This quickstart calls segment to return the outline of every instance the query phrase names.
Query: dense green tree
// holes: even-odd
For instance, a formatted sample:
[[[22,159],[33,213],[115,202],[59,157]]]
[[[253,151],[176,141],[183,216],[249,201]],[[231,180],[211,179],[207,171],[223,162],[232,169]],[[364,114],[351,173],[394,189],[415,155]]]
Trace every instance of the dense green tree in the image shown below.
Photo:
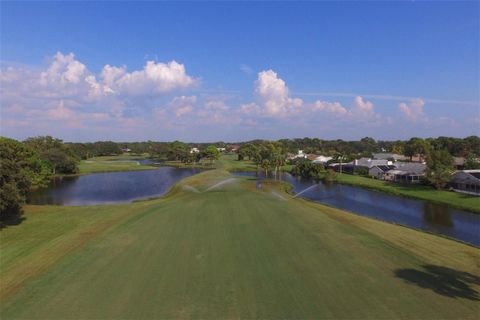
[[[431,145],[428,141],[421,138],[414,137],[409,140],[405,145],[404,150],[405,155],[410,157],[412,161],[412,157],[418,154],[422,160],[423,159],[428,155],[428,154],[431,149]]]
[[[186,159],[187,156],[190,150],[189,151],[188,145],[184,143],[177,140],[169,144],[168,149],[168,156],[169,160],[174,160],[178,161],[179,160]]]
[[[337,180],[337,172],[336,172],[332,169],[327,169],[325,175],[325,181],[329,182],[333,182]]]
[[[480,169],[480,161],[478,161],[476,156],[473,154],[471,154],[467,156],[465,160],[465,169],[469,170],[476,169]]]
[[[63,151],[59,149],[49,149],[41,153],[41,157],[48,163],[49,163],[53,174],[61,173],[62,174],[72,174],[78,172],[77,160],[69,155]]]
[[[21,207],[29,190],[33,186],[41,186],[47,183],[50,177],[48,166],[40,157],[36,151],[22,143],[12,139],[0,137],[0,220],[4,220],[21,212]]]
[[[93,143],[93,147],[96,156],[100,156],[117,155],[122,153],[122,148],[120,144],[110,141],[100,141]]]
[[[62,140],[54,138],[50,136],[41,136],[39,137],[29,138],[25,140],[25,144],[36,151],[45,162],[47,162],[50,167],[53,174],[70,174],[78,172],[78,166],[79,157],[78,159],[68,144],[64,144]]]
[[[321,164],[314,163],[308,160],[304,159],[303,159],[299,161],[298,161],[294,168],[292,170],[292,174],[298,176],[305,178],[311,178],[318,182],[319,181],[323,178],[324,178],[325,173],[325,169],[323,165]]]
[[[446,149],[440,150],[431,150],[427,156],[427,164],[426,177],[430,184],[432,184],[435,188],[440,189],[445,187],[450,180],[451,176],[454,171],[453,163],[453,158]]]
[[[219,159],[220,155],[220,153],[215,145],[210,145],[204,150],[203,155],[213,163],[215,160]]]

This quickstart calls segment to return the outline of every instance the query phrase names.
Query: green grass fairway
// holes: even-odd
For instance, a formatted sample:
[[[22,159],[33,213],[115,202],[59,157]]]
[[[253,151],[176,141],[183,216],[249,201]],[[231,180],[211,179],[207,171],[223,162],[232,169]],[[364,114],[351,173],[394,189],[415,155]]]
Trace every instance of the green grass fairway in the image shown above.
[[[124,156],[115,156],[101,157],[91,158],[87,160],[81,160],[79,167],[80,174],[86,174],[102,172],[122,171],[126,171],[147,170],[157,169],[158,167],[146,165],[142,165],[137,162],[133,162],[133,161],[144,158],[144,156],[131,156],[128,155]]]
[[[164,319],[191,318],[214,319],[333,319],[475,319],[480,311],[480,250],[451,240],[355,215],[300,199],[284,201],[278,196],[288,197],[276,184],[266,184],[261,192],[255,189],[255,182],[245,177],[205,193],[197,193],[184,189],[185,184],[202,190],[232,176],[222,170],[212,170],[183,180],[163,199],[143,201],[125,205],[86,207],[30,206],[26,208],[26,221],[16,226],[10,226],[0,231],[1,245],[0,319]]]

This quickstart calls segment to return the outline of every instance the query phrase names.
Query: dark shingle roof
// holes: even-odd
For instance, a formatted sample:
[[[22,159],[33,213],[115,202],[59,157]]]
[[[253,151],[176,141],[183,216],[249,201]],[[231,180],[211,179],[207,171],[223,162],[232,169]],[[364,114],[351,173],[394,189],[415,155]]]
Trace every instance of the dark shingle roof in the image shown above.
[[[390,170],[395,168],[395,166],[391,165],[378,165],[377,167],[384,172],[386,172]]]

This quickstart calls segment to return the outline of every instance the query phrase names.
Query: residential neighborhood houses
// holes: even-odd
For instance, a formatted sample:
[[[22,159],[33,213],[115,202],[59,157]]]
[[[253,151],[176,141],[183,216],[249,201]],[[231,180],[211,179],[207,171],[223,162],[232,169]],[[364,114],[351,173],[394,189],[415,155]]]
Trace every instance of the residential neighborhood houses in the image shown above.
[[[412,157],[413,161],[409,161],[411,158],[400,154],[381,152],[383,153],[374,153],[372,158],[362,157],[346,163],[332,162],[335,157],[315,154],[307,154],[302,150],[298,150],[297,154],[288,154],[287,159],[291,161],[296,161],[300,159],[309,160],[315,163],[323,164],[327,167],[339,172],[350,174],[358,174],[368,176],[375,179],[398,183],[417,184],[421,182],[426,172],[427,166],[422,157],[417,155]],[[465,158],[461,157],[454,157],[454,165],[457,170],[453,175],[449,185],[451,190],[476,195],[480,195],[480,170],[463,170],[465,162]]]

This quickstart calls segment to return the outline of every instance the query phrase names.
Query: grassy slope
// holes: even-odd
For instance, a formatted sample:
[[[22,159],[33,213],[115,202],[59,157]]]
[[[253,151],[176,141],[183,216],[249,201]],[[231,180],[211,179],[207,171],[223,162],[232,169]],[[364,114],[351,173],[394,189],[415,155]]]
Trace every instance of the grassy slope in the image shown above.
[[[193,186],[201,190],[230,176],[224,170],[214,170],[186,179],[163,199],[116,206],[76,207],[31,206],[26,208],[26,219],[21,225],[9,227],[1,231],[1,249],[0,315],[2,319],[29,318],[67,319],[72,318],[309,318],[457,318],[475,318],[479,311],[478,295],[480,286],[473,278],[480,276],[479,250],[447,239],[354,215],[303,200],[281,201],[271,196],[269,184],[263,191],[255,191],[255,182],[246,178],[236,178],[240,182],[202,194],[184,191],[182,185]]]
[[[449,205],[474,212],[480,213],[480,197],[472,196],[449,191],[436,190],[428,186],[416,185],[404,185],[391,183],[364,177],[345,174],[338,174],[338,182],[348,184],[369,188],[396,195],[432,201]]]
[[[82,160],[79,166],[80,174],[85,174],[103,172],[122,171],[126,171],[147,170],[158,169],[155,166],[141,165],[137,162],[127,162],[131,161],[145,158],[145,155],[122,155],[118,156],[110,156],[91,158],[87,160]],[[124,162],[118,160],[120,160],[127,160]]]

